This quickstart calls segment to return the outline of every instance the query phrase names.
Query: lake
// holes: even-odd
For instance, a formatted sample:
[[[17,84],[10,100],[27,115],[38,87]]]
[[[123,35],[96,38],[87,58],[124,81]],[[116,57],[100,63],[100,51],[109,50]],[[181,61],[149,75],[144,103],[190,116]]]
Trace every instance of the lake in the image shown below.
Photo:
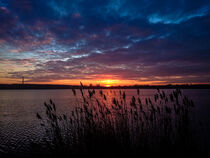
[[[0,90],[0,153],[8,150],[21,151],[27,150],[27,146],[32,142],[40,142],[43,135],[43,132],[40,126],[40,122],[36,117],[36,112],[43,114],[45,113],[45,109],[43,103],[52,99],[56,103],[58,111],[61,113],[68,114],[73,108],[79,104],[80,100],[80,94],[78,90],[76,90],[77,94],[77,98],[73,95],[72,90],[69,89],[65,90]],[[192,118],[196,120],[195,126],[202,125],[202,130],[199,131],[199,141],[202,143],[203,147],[208,146],[210,141],[208,134],[210,131],[210,93],[210,89],[186,89],[181,91],[195,102],[195,107],[192,113]],[[151,97],[155,94],[156,90],[150,89],[140,89],[140,95],[143,100],[146,97]],[[104,93],[107,94],[107,98],[111,100],[113,97],[119,93],[119,90],[103,90]],[[127,89],[122,91],[126,91],[127,99],[128,100],[132,97],[130,96],[136,95],[136,89]],[[163,90],[167,93],[172,90]],[[99,93],[99,90],[96,90],[96,93]]]

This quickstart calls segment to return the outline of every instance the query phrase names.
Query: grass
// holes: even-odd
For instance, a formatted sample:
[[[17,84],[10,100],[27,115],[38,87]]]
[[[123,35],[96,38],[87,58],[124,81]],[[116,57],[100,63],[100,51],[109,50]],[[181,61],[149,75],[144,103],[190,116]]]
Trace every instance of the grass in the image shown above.
[[[78,105],[70,113],[70,115],[60,114],[57,111],[55,103],[51,100],[47,103],[44,103],[46,111],[46,116],[41,116],[38,112],[36,117],[40,120],[40,124],[46,136],[43,139],[43,145],[39,148],[39,152],[45,155],[50,155],[51,157],[64,156],[64,155],[76,157],[77,156],[96,156],[100,157],[121,156],[141,156],[148,157],[157,155],[175,157],[186,155],[192,155],[197,153],[196,143],[194,137],[191,125],[190,113],[195,104],[178,89],[166,94],[164,91],[158,89],[156,94],[150,98],[141,99],[141,93],[139,89],[136,90],[136,95],[131,97],[129,101],[124,91],[113,92],[113,97],[111,100],[102,90],[96,91],[93,89],[89,89],[87,94],[83,89],[81,84],[80,94],[81,98],[77,97],[79,96],[78,91],[71,89],[78,103]]]

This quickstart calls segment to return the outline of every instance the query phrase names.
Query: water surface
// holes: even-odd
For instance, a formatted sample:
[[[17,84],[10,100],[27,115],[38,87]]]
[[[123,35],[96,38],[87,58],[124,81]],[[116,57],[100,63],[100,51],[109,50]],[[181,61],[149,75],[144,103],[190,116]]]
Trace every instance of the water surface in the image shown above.
[[[45,110],[43,103],[52,99],[56,104],[59,112],[68,114],[81,100],[80,99],[79,91],[77,89],[77,97],[73,96],[72,90],[67,90],[1,90],[0,93],[0,152],[4,152],[4,150],[8,149],[16,151],[26,150],[28,145],[32,142],[39,142],[43,136],[43,132],[40,127],[39,122],[36,117],[37,112],[44,114]],[[193,117],[196,121],[195,126],[198,126],[197,122],[201,123],[203,127],[202,131],[199,131],[200,138],[198,139],[206,145],[210,141],[209,136],[207,139],[208,134],[210,131],[209,125],[210,119],[210,90],[199,89],[194,89],[190,90],[183,90],[183,93],[191,98],[194,102],[196,106],[193,112]],[[140,91],[140,95],[143,100],[146,97],[151,97],[155,94],[156,90],[150,89],[144,89]],[[112,97],[119,94],[119,90],[103,90],[110,100],[110,102]],[[126,92],[128,101],[132,95],[136,95],[136,89],[131,89],[127,90],[121,90]],[[163,90],[167,93],[172,90]],[[97,89],[95,93],[100,93]]]

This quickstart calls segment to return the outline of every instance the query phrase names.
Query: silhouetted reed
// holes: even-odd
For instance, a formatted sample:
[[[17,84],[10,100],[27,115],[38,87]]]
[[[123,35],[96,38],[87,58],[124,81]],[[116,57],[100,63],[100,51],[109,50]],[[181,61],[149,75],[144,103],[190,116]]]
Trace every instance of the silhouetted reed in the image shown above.
[[[153,98],[145,98],[145,100],[140,99],[141,91],[137,88],[137,94],[128,101],[125,91],[119,90],[119,93],[113,90],[109,91],[114,93],[112,100],[105,94],[103,90],[96,91],[93,89],[88,89],[86,94],[83,89],[82,83],[79,92],[81,94],[80,103],[71,111],[69,116],[58,114],[55,104],[52,100],[44,104],[46,111],[46,118],[37,113],[37,117],[40,121],[42,127],[46,134],[46,135],[43,139],[45,143],[47,151],[53,155],[59,155],[64,154],[76,156],[81,155],[96,155],[105,156],[123,155],[127,154],[131,156],[137,155],[151,156],[157,154],[166,155],[170,153],[169,157],[185,153],[194,153],[196,149],[190,122],[190,110],[194,107],[194,103],[178,89],[166,94],[164,91],[158,89]],[[72,89],[73,94],[77,99],[78,93],[75,89]]]

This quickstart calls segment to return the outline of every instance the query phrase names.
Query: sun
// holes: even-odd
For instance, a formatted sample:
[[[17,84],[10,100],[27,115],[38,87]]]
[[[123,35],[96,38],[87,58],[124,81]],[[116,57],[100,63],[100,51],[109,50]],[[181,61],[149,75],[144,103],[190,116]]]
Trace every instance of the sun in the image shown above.
[[[110,87],[112,86],[117,82],[114,80],[107,79],[108,80],[103,80],[102,82],[105,87]]]

